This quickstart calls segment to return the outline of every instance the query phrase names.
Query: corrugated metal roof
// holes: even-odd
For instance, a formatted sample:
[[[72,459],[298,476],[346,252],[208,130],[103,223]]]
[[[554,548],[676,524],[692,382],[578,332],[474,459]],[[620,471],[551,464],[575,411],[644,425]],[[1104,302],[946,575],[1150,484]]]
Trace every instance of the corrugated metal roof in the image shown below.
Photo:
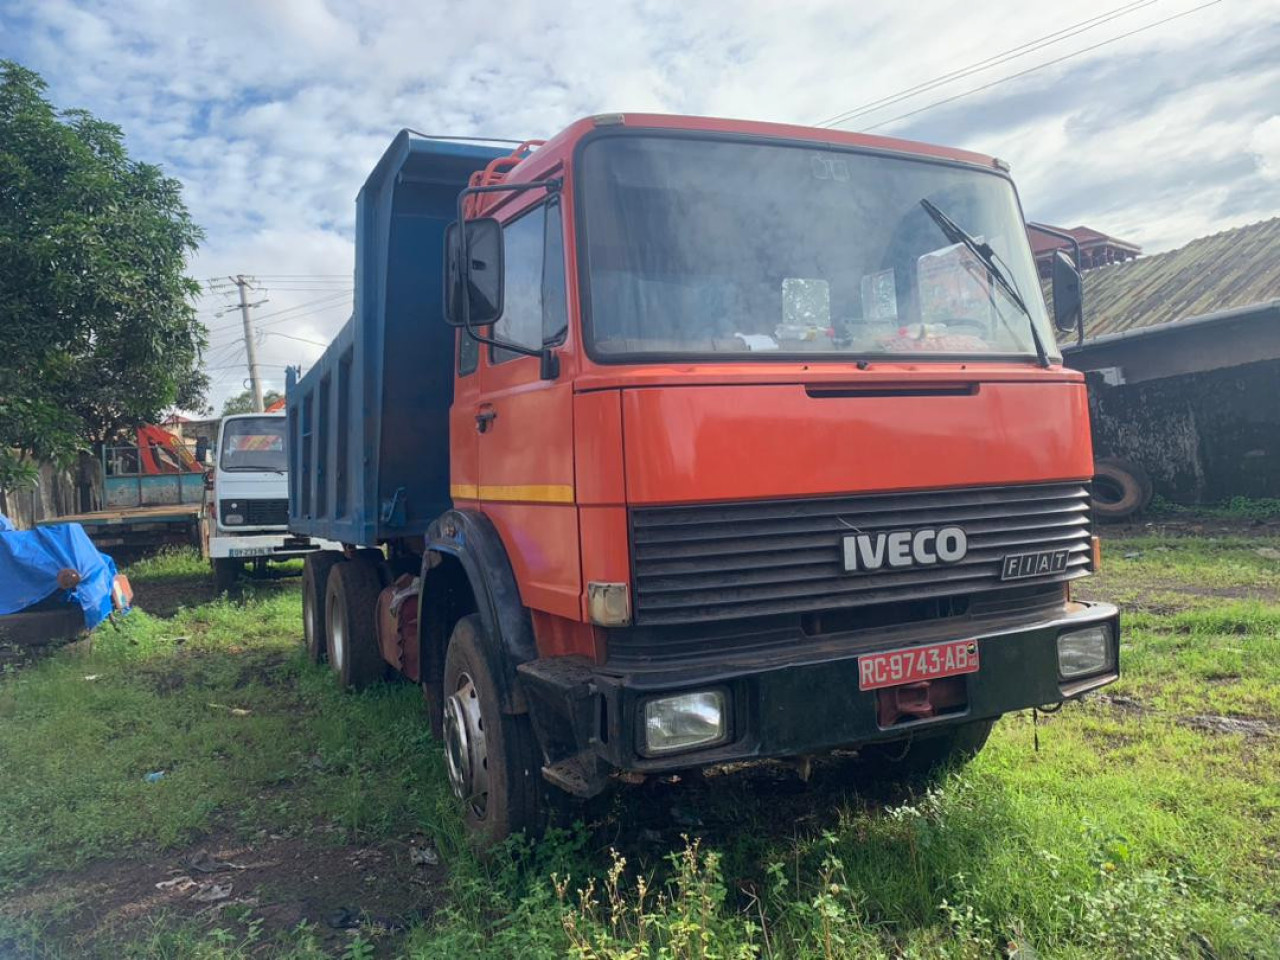
[[[1181,248],[1087,271],[1083,274],[1087,337],[1091,338],[1280,299],[1280,217],[1194,240]]]

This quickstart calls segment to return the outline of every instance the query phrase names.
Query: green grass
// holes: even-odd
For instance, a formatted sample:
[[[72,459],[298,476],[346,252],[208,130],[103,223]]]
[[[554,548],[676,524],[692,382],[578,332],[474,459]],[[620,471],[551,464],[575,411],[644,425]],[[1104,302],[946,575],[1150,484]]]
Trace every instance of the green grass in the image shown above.
[[[1177,504],[1158,496],[1153,501],[1148,512],[1152,517],[1205,517],[1241,520],[1267,520],[1280,518],[1280,498],[1257,498],[1235,497],[1214,505],[1190,507]]]
[[[246,585],[243,597],[180,607],[167,620],[136,612],[117,630],[101,630],[89,654],[67,653],[0,678],[0,897],[96,859],[182,848],[215,830],[280,832],[369,842],[426,832],[449,864],[446,904],[432,919],[392,943],[360,935],[342,948],[355,957],[373,950],[414,957],[1046,957],[1280,958],[1280,563],[1257,552],[1275,541],[1243,538],[1144,537],[1106,543],[1104,572],[1076,592],[1124,603],[1123,679],[1101,697],[1048,715],[1007,717],[981,756],[932,792],[879,799],[816,785],[801,793],[730,776],[714,787],[623,792],[597,821],[532,844],[519,840],[484,864],[467,852],[415,689],[397,684],[346,697],[301,655],[297,580]],[[313,926],[273,931],[248,907],[216,928],[162,915],[149,918],[103,955],[188,958],[318,957],[325,949]],[[0,905],[0,943],[55,955],[64,948],[41,917],[7,915]],[[143,606],[149,588],[207,574],[191,555],[174,554],[129,568]],[[647,831],[675,802],[704,824],[686,842],[670,829]],[[1250,736],[1195,727],[1205,715],[1247,717],[1274,731]]]
[[[190,549],[168,547],[153,555],[137,560],[125,568],[128,576],[133,580],[152,584],[160,582],[189,580],[206,576],[210,570],[208,561],[204,560],[199,553]]]
[[[91,653],[58,657],[6,677],[0,689],[0,893],[43,871],[68,868],[140,844],[145,849],[181,844],[218,824],[287,833],[322,819],[356,835],[375,835],[410,821],[430,825],[440,818],[442,767],[421,719],[420,696],[408,685],[386,685],[357,697],[341,695],[324,671],[307,665],[300,641],[297,582],[247,585],[241,602],[222,598],[159,620],[137,609],[119,624],[96,632]],[[188,556],[173,556],[136,565],[128,570],[142,598],[149,583],[180,577],[192,564]],[[146,774],[164,772],[159,782],[146,782]]]

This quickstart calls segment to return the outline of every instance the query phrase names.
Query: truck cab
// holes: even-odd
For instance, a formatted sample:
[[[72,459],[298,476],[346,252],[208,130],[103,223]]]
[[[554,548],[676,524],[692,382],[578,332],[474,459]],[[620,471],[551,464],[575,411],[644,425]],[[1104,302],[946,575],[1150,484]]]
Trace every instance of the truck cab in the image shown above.
[[[229,415],[221,420],[211,486],[206,484],[204,549],[219,591],[230,589],[247,564],[261,570],[270,561],[296,558],[333,545],[288,533],[288,493],[285,418],[284,412]]]
[[[1118,611],[1071,597],[1071,585],[1100,563],[1090,512],[1091,448],[1084,380],[1062,364],[1007,166],[992,158],[936,146],[834,131],[703,118],[626,114],[583,119],[547,141],[509,151],[399,136],[360,193],[355,316],[314,369],[289,389],[292,530],[342,540],[345,554],[311,557],[304,575],[312,650],[353,687],[380,677],[387,663],[423,687],[468,824],[485,841],[542,823],[550,791],[590,798],[619,779],[762,758],[807,758],[855,748],[877,769],[915,775],[975,754],[1002,713],[1077,698],[1118,678]],[[1079,320],[1070,266],[1058,265],[1057,321],[1067,331]]]

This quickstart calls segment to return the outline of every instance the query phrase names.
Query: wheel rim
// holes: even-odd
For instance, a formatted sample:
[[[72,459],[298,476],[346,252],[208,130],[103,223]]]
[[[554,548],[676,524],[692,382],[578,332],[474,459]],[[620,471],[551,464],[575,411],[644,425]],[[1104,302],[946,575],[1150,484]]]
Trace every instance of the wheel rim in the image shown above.
[[[333,666],[336,671],[341,672],[345,659],[345,642],[346,644],[344,618],[339,615],[336,600],[329,612],[329,622],[328,627],[332,639],[333,653],[332,651]]]
[[[488,785],[486,740],[477,689],[471,678],[464,672],[458,677],[457,688],[444,704],[444,734],[446,763],[451,786],[455,795],[468,805],[477,817],[484,817],[487,805]]]

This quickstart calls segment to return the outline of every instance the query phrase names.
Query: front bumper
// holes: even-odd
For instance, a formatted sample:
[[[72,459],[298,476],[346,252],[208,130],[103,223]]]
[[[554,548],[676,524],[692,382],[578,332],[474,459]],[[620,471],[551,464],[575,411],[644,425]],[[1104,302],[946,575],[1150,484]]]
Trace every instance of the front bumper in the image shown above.
[[[937,632],[885,631],[882,641],[861,635],[844,646],[825,642],[811,651],[801,644],[781,663],[776,656],[754,664],[741,658],[667,668],[659,664],[619,672],[579,657],[544,658],[518,667],[531,719],[547,759],[543,775],[566,790],[586,797],[600,791],[613,771],[657,773],[734,761],[824,753],[834,749],[900,739],[930,730],[1078,697],[1118,679],[1119,613],[1113,605],[1074,602],[1035,622],[999,627],[986,624],[974,633],[948,637],[977,642],[981,669],[952,681],[956,695],[943,713],[923,719],[901,718],[885,726],[881,691],[859,691],[858,659],[861,655],[922,645],[940,640]],[[655,696],[711,688],[728,692],[729,740],[711,748],[658,757],[644,757],[638,734],[645,701]],[[1067,681],[1058,676],[1058,635],[1098,624],[1111,625],[1111,662],[1104,672]]]
[[[322,550],[341,550],[341,545],[328,541],[281,532],[277,533],[247,533],[243,535],[216,534],[209,538],[208,547],[209,557],[219,559],[287,559],[299,557]]]

